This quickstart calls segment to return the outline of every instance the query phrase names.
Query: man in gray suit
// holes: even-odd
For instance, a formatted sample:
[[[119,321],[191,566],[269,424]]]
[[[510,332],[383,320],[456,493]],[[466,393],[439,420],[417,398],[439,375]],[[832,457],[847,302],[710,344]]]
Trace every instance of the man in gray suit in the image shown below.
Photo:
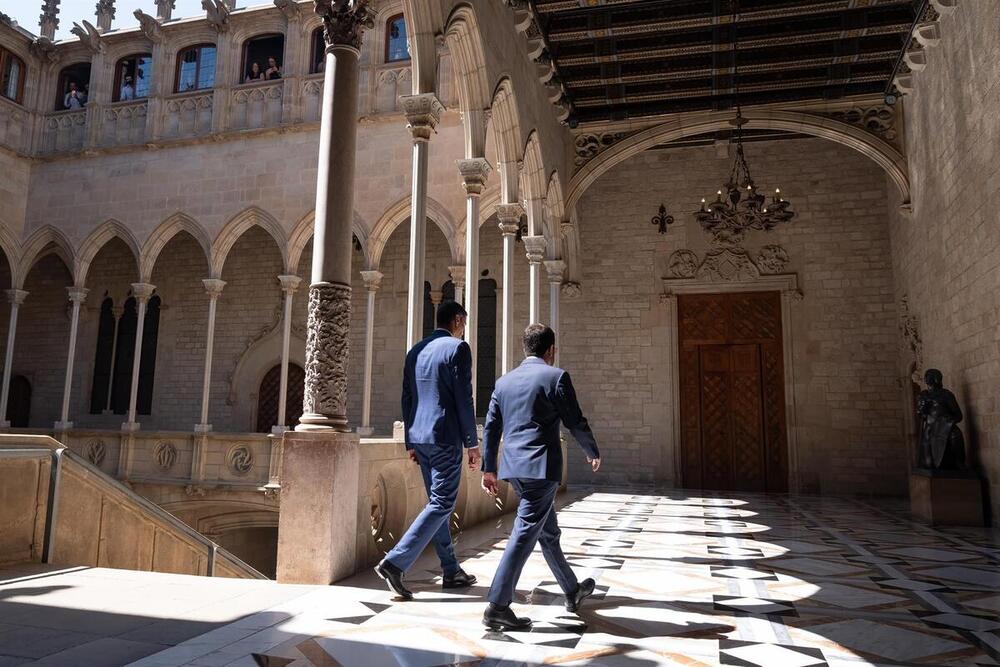
[[[562,477],[563,460],[560,441],[560,422],[570,431],[585,453],[593,471],[597,473],[601,462],[596,440],[580,409],[569,374],[553,366],[555,357],[555,334],[550,327],[534,323],[524,331],[525,359],[520,366],[498,380],[489,407],[484,431],[483,488],[493,496],[498,492],[498,478],[510,481],[520,498],[514,526],[488,594],[489,604],[483,618],[484,625],[494,630],[524,629],[531,625],[531,619],[518,617],[509,609],[519,576],[536,543],[540,542],[543,556],[566,596],[565,608],[575,613],[583,600],[594,592],[595,581],[589,578],[579,582],[565,558],[559,542],[560,534],[554,502]],[[503,446],[499,452],[502,435]]]

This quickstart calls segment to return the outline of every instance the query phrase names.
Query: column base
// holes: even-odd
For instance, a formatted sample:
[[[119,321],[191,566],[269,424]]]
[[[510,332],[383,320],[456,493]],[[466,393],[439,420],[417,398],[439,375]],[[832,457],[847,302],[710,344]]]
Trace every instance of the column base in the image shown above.
[[[73,428],[73,422],[67,421],[57,421],[54,425],[54,431],[61,432],[69,430]]]
[[[357,434],[361,437],[367,438],[374,436],[374,428],[362,426],[357,428]]]
[[[340,417],[311,413],[306,413],[300,419],[300,424],[294,428],[296,432],[324,431],[342,432],[346,433],[351,431],[346,417]]]
[[[123,422],[120,429],[124,432],[136,432],[140,430],[140,422]]]
[[[357,545],[360,461],[359,438],[357,434],[328,430],[310,432],[290,431],[284,434],[282,442],[281,479],[281,502],[278,532],[277,579],[283,583],[326,585],[356,573],[358,565]]]
[[[197,433],[202,434],[211,432],[213,428],[211,424],[196,424],[194,427],[194,432]]]

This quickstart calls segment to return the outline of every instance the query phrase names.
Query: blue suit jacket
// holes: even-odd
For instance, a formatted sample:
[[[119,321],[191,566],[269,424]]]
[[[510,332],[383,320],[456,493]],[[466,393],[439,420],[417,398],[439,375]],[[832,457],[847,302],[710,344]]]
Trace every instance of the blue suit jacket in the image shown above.
[[[454,337],[447,331],[439,329],[410,349],[405,361],[402,396],[402,411],[405,428],[405,439],[407,450],[416,444],[435,444],[474,447],[478,446],[478,440],[471,382],[472,362],[470,347],[463,341]]]
[[[579,407],[569,374],[562,369],[550,366],[539,357],[527,357],[519,367],[506,374],[497,381],[489,406],[484,433],[483,471],[497,473],[499,452],[499,478],[562,481],[562,456],[559,425],[560,420],[572,434],[589,458],[600,458],[599,450],[593,434]],[[503,441],[502,452],[500,448],[501,435]]]

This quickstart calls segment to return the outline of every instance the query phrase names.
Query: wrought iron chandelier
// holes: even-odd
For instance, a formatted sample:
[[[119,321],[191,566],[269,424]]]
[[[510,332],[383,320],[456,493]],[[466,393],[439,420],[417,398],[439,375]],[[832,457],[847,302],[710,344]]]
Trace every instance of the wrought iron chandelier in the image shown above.
[[[702,197],[700,210],[693,215],[706,231],[718,235],[739,239],[749,230],[769,231],[779,224],[790,221],[796,214],[788,208],[792,205],[781,197],[780,188],[776,189],[770,200],[757,189],[744,153],[742,127],[748,121],[742,116],[740,104],[738,58],[738,33],[736,27],[738,11],[738,0],[731,0],[732,13],[733,45],[732,51],[736,118],[730,122],[735,126],[730,140],[736,147],[736,155],[728,180],[717,193],[716,201],[708,203]]]

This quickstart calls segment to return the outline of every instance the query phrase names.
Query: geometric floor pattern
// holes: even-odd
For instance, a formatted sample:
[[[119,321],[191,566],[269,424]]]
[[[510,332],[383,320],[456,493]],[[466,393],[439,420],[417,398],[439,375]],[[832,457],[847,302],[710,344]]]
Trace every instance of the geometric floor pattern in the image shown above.
[[[687,667],[722,665],[793,667],[834,666],[1000,665],[1000,541],[996,532],[980,529],[933,529],[907,520],[905,511],[848,499],[743,494],[693,497],[681,492],[647,495],[599,492],[571,498],[559,511],[563,547],[579,576],[597,579],[597,591],[578,615],[565,612],[562,597],[538,551],[524,568],[514,609],[536,621],[530,632],[492,633],[480,626],[484,595],[504,544],[505,524],[478,535],[463,535],[459,547],[463,567],[480,578],[478,587],[458,594],[442,592],[433,569],[417,569],[406,579],[416,594],[414,601],[395,601],[372,576],[365,575],[328,589],[317,590],[133,664],[141,666],[188,665],[419,667],[446,665],[683,665]],[[417,567],[431,568],[434,562],[423,559]]]

